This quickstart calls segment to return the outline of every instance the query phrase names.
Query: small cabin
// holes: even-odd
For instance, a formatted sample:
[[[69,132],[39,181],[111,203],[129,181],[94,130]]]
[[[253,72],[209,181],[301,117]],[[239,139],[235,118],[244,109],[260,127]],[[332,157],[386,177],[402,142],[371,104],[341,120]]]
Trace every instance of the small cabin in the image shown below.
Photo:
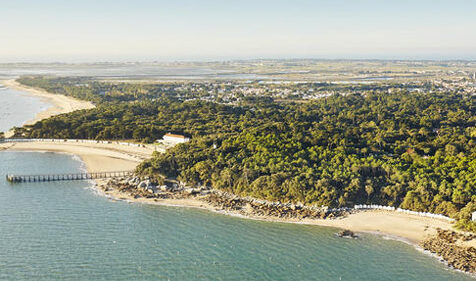
[[[161,141],[168,143],[173,143],[175,144],[188,142],[191,139],[182,135],[168,133],[163,136],[163,140]]]
[[[476,211],[472,213],[472,221],[475,222],[476,222]]]

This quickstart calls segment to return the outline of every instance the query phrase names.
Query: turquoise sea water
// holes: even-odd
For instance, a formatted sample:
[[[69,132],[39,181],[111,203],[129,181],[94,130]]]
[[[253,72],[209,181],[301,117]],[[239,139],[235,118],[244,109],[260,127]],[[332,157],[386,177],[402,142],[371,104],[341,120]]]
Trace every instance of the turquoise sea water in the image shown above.
[[[343,239],[335,236],[336,229],[320,227],[255,221],[221,215],[194,209],[154,206],[113,201],[96,194],[88,181],[11,184],[6,182],[4,175],[8,173],[49,173],[76,172],[83,169],[82,163],[72,156],[52,153],[2,151],[0,155],[0,280],[369,280],[432,280],[475,280],[468,276],[448,269],[435,259],[418,251],[414,247],[398,241],[388,240],[372,235],[364,235],[358,240]],[[0,132],[34,117],[47,104],[16,91],[0,90]]]
[[[31,96],[24,92],[23,92],[1,87],[0,90],[0,132],[6,132],[14,126],[22,126],[23,123],[34,118],[36,114],[48,108],[50,104],[43,102],[40,98]]]
[[[194,209],[156,206],[113,201],[96,194],[87,181],[66,182],[10,184],[1,176],[0,184],[0,280],[221,280],[432,280],[475,280],[468,276],[448,269],[435,259],[402,242],[383,239],[372,235],[364,235],[358,240],[338,238],[332,228],[255,221],[221,215]],[[71,172],[81,170],[82,164],[72,156],[50,153],[0,151],[0,176],[9,172],[24,173]]]

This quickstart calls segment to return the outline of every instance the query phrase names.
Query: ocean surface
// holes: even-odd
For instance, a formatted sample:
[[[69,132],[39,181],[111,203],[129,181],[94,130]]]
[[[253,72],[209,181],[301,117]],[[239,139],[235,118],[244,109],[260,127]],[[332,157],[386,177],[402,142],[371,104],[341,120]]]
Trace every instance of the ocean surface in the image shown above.
[[[75,172],[85,169],[81,161],[75,156],[53,153],[2,151],[0,155],[0,280],[327,280],[363,280],[367,281],[400,280],[456,281],[475,280],[467,275],[451,270],[434,258],[405,243],[367,234],[362,235],[360,239],[346,239],[335,236],[336,229],[323,227],[254,221],[194,209],[144,205],[111,200],[96,193],[89,181],[9,184],[5,179],[6,173],[52,173]],[[4,102],[0,102],[0,116],[8,111]],[[2,117],[0,125],[5,127],[7,123]]]
[[[221,215],[201,210],[136,204],[111,200],[97,194],[88,181],[10,184],[0,176],[0,280],[232,280],[406,280],[452,280],[456,281],[475,280],[468,276],[448,269],[435,259],[402,242],[391,240],[368,234],[362,235],[360,239],[346,239],[337,237],[333,228],[254,221]],[[84,168],[78,158],[63,154],[31,152],[5,152],[0,152],[0,175],[11,173],[26,173],[74,172]]]
[[[31,120],[40,112],[47,109],[51,105],[42,101],[40,98],[28,95],[27,93],[6,88],[0,83],[0,132],[5,132],[15,126],[22,126],[26,121]]]

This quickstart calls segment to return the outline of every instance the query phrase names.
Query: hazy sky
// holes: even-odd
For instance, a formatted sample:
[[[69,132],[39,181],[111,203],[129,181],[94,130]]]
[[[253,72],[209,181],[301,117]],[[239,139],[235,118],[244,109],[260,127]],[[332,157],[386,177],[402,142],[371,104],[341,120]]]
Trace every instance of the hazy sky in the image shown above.
[[[127,0],[0,0],[0,61],[19,61],[170,60],[187,60],[249,58],[373,58],[476,59],[476,0],[308,0],[271,1],[265,0],[197,0],[193,1]]]

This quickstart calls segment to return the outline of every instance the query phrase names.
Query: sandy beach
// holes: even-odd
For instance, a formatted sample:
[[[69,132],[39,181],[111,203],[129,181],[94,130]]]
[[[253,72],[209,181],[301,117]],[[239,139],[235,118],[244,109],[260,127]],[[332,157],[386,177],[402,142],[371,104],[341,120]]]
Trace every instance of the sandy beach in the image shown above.
[[[304,224],[331,227],[350,230],[357,233],[369,233],[391,239],[399,240],[413,245],[419,249],[422,242],[437,235],[437,229],[454,231],[452,223],[446,220],[424,217],[392,211],[372,210],[363,210],[333,219],[281,219],[276,217],[245,214],[236,211],[225,211],[197,198],[166,199],[138,197],[131,193],[121,191],[114,188],[108,188],[107,180],[100,179],[95,181],[95,188],[98,193],[113,200],[119,200],[134,203],[181,207],[202,209],[226,215],[256,220],[272,222]],[[155,150],[153,145],[142,147],[130,146],[113,143],[108,144],[102,143],[38,142],[0,143],[0,150],[29,151],[41,151],[74,154],[80,157],[85,164],[89,172],[132,170],[142,161],[150,157]],[[456,245],[464,247],[476,247],[476,240],[467,241],[458,241]]]
[[[265,217],[247,216],[247,218],[261,220],[327,226],[348,229],[357,232],[369,232],[398,238],[413,244],[417,244],[430,236],[435,235],[437,228],[446,229],[452,229],[452,224],[448,221],[388,211],[378,211],[374,210],[358,212],[339,219],[314,219],[304,220],[278,219],[274,217]],[[115,144],[40,142],[29,142],[25,143],[10,143],[0,144],[0,150],[6,149],[20,151],[40,151],[57,152],[73,154],[80,157],[90,172],[97,172],[123,170],[132,170],[142,161],[150,157],[155,149],[151,146],[143,147],[134,147]],[[53,106],[38,114],[35,119],[28,121],[27,124],[32,124],[40,120],[56,115],[82,109],[89,109],[95,106],[91,103],[60,95],[52,94],[45,91],[24,86],[13,80],[1,81],[6,86],[13,89],[24,91],[44,99]],[[122,193],[115,190],[104,192],[108,197],[133,202],[162,205],[200,208],[221,213],[225,213],[202,201],[194,199],[167,199],[135,198],[129,194]],[[227,212],[228,215],[243,216]]]
[[[393,211],[375,210],[360,210],[346,216],[333,219],[282,219],[272,216],[259,216],[251,214],[245,215],[239,212],[229,211],[225,211],[197,198],[168,199],[150,198],[142,197],[138,198],[133,194],[127,192],[123,192],[113,188],[101,188],[107,186],[107,180],[99,180],[97,183],[98,189],[102,194],[112,199],[136,203],[170,206],[193,208],[197,208],[232,216],[263,221],[312,225],[324,226],[350,230],[359,233],[370,233],[405,242],[417,246],[426,239],[435,235],[439,229],[455,231],[452,223],[446,220],[420,216]],[[459,243],[462,247],[476,247],[476,240]]]
[[[357,232],[369,232],[398,238],[413,244],[417,244],[435,233],[437,228],[452,229],[452,224],[448,221],[388,211],[361,211],[343,218],[322,220],[316,219],[294,220],[288,219],[284,220],[273,217],[250,216],[247,218],[261,220],[327,226],[348,229]],[[124,170],[132,170],[143,160],[150,157],[155,149],[151,146],[141,147],[133,147],[116,144],[84,143],[32,142],[24,143],[8,143],[0,144],[0,150],[5,149],[19,151],[43,151],[67,153],[79,156],[87,166],[88,171],[93,172]],[[132,202],[162,205],[188,207],[200,208],[221,213],[225,213],[202,201],[195,199],[174,199],[136,198],[132,195],[111,190],[103,193],[112,198]],[[243,216],[227,212],[228,215]]]
[[[107,196],[111,198],[131,202],[159,205],[198,208],[228,215],[257,220],[274,222],[291,223],[332,227],[346,229],[356,232],[362,232],[376,234],[403,241],[414,245],[418,245],[422,241],[436,234],[436,228],[453,230],[452,224],[448,221],[388,211],[374,210],[360,211],[342,218],[332,219],[306,219],[302,220],[294,219],[280,219],[275,217],[259,216],[244,216],[240,214],[232,212],[224,212],[205,202],[195,199],[172,199],[140,198],[134,198],[134,196],[115,190],[102,191]]]
[[[153,146],[139,147],[129,146],[111,143],[112,144],[92,143],[73,143],[67,142],[63,143],[57,142],[24,142],[20,143],[0,143],[0,151],[5,149],[19,151],[41,151],[73,154],[79,156],[86,165],[89,172],[119,171],[126,170],[133,170],[141,162],[151,156],[154,150]]]
[[[452,224],[445,220],[431,218],[389,211],[371,210],[373,211],[360,211],[342,218],[334,219],[306,219],[302,220],[280,219],[275,217],[247,216],[247,218],[268,221],[294,223],[325,226],[348,229],[357,232],[366,232],[384,235],[400,239],[413,244],[417,244],[435,233],[437,228],[452,230]],[[150,157],[154,150],[153,146],[137,147],[114,144],[91,143],[27,142],[25,143],[6,143],[0,144],[0,150],[6,149],[17,151],[42,151],[66,153],[77,155],[83,160],[89,172],[96,172],[122,170],[132,170],[142,161]],[[105,192],[104,195],[114,199],[124,200],[132,202],[161,205],[200,208],[229,215],[245,217],[240,214],[229,212],[224,212],[198,199],[168,199],[146,198],[134,198],[132,194],[123,193],[113,189]],[[105,182],[102,180],[98,180],[98,185]]]
[[[0,81],[0,84],[2,84],[6,87],[16,90],[21,91],[40,98],[47,103],[52,104],[52,106],[48,108],[44,111],[40,112],[36,115],[34,119],[26,121],[24,125],[30,125],[42,120],[53,116],[78,110],[86,109],[90,109],[95,107],[91,102],[79,100],[74,98],[62,95],[49,93],[41,89],[38,89],[25,86],[19,83],[14,80],[6,80],[4,81]],[[5,134],[6,137],[10,137],[13,135],[11,131]]]
[[[115,188],[116,184],[108,184],[106,179],[96,185],[96,189],[101,194],[113,200],[118,200],[135,203],[203,209],[221,214],[248,219],[278,223],[290,223],[330,227],[350,230],[358,235],[362,232],[380,236],[385,239],[397,240],[412,245],[417,249],[432,254],[451,268],[467,272],[473,274],[475,268],[471,269],[475,262],[472,258],[476,243],[476,239],[465,240],[460,237],[471,237],[472,234],[454,229],[452,223],[446,220],[419,216],[392,211],[376,210],[359,210],[341,217],[322,219],[301,219],[279,218],[275,216],[258,215],[254,212],[248,210],[228,208],[225,212],[220,204],[209,203],[202,197],[189,197],[173,199],[154,198],[140,193],[125,191],[128,189]],[[446,241],[441,239],[441,233],[452,236]]]

